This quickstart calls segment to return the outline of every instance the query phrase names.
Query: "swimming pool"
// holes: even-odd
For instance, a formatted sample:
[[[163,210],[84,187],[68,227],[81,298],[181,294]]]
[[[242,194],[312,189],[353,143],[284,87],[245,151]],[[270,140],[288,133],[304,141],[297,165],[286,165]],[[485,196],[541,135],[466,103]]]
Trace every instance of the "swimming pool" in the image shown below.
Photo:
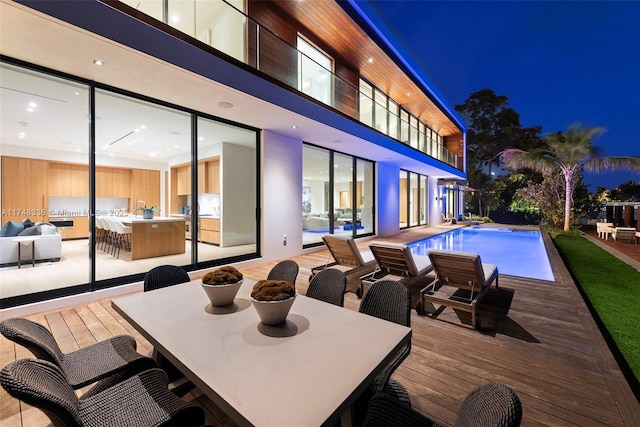
[[[470,227],[460,228],[445,233],[420,240],[409,244],[412,253],[419,255],[427,255],[428,249],[432,248],[476,253],[480,255],[482,262],[497,265],[500,273],[517,276],[550,281],[554,281],[554,278],[541,234],[539,230],[522,230],[503,227],[491,227],[474,226]]]

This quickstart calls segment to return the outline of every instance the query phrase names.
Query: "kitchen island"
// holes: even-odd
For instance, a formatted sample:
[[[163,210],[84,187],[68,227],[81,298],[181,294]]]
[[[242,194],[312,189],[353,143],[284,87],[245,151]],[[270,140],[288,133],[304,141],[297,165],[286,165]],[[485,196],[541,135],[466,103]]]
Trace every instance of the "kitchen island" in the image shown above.
[[[131,259],[133,260],[185,253],[185,222],[184,218],[166,217],[155,217],[151,219],[144,219],[141,217],[130,217],[121,220],[124,225],[131,226],[132,230],[131,235]]]

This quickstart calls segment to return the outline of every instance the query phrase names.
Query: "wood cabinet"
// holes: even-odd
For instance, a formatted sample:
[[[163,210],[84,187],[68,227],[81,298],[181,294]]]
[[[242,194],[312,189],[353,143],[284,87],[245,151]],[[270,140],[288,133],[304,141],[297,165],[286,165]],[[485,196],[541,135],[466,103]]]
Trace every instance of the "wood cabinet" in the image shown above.
[[[191,168],[188,164],[187,166],[183,166],[176,168],[177,188],[177,195],[187,195],[191,194]]]
[[[45,221],[47,214],[46,196],[47,192],[47,161],[41,160],[2,156],[2,224],[10,220],[16,222],[28,218],[35,222]]]
[[[71,196],[71,185],[72,177],[70,164],[58,163],[54,163],[50,162],[49,167],[47,185],[48,197],[58,197]]]
[[[89,197],[89,180],[88,165],[71,164],[71,192],[73,197]]]
[[[199,160],[197,173],[198,185],[198,193],[220,193],[220,163],[219,156],[215,156],[210,158]],[[171,167],[172,187],[172,196],[185,196],[191,194],[191,165],[182,165]]]
[[[220,219],[204,218],[200,218],[200,241],[206,243],[210,243],[214,244],[219,245],[220,241]]]
[[[206,162],[206,193],[220,193],[220,161],[219,157],[216,157],[211,160]]]
[[[137,206],[137,201],[141,200],[145,202],[146,206],[150,207],[155,206],[160,206],[160,171],[156,170],[136,169],[131,170],[132,177],[131,202],[130,211],[135,213],[135,210]],[[161,211],[156,211],[155,216],[161,215]]]
[[[48,167],[47,185],[48,197],[89,197],[89,181],[88,166],[84,165],[53,162],[49,162]]]
[[[132,175],[131,169],[104,167],[97,166],[95,175],[96,177],[96,197],[100,197],[113,198],[111,197],[127,198],[131,197],[131,173]]]
[[[71,228],[62,228],[59,230],[61,235],[63,239],[71,239],[88,238],[89,234],[89,217],[85,216],[76,216],[72,218],[74,222],[74,226]]]

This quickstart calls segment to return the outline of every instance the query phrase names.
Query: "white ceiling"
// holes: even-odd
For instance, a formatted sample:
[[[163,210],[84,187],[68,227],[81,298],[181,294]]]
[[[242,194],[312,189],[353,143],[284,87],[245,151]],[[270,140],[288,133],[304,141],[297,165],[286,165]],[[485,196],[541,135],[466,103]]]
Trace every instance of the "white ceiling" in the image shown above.
[[[451,177],[434,167],[309,119],[292,111],[288,111],[127,47],[39,13],[9,0],[0,0],[0,48],[1,54],[261,129],[268,130],[375,161],[393,163],[402,168],[437,177]],[[76,150],[75,141],[87,135],[74,135],[67,125],[73,119],[64,114],[74,114],[73,120],[82,122],[82,111],[86,111],[86,94],[72,95],[70,86],[50,81],[40,87],[20,85],[18,77],[6,75],[8,81],[17,88],[5,87],[5,73],[0,76],[3,89],[0,115],[3,144],[46,143],[49,148]],[[148,112],[157,118],[158,108],[131,103],[124,104],[116,99],[103,99],[97,110],[96,126],[106,128],[112,121],[118,124],[103,133],[109,137],[99,142],[97,149],[131,132],[134,133],[111,145],[122,156],[149,156],[149,153],[157,152],[156,156],[167,156],[182,143],[180,136],[189,135],[180,114],[166,114],[161,122],[145,123]],[[55,111],[59,114],[55,123],[39,124],[37,127],[48,130],[46,136],[36,130],[37,112],[26,114],[26,93],[40,95],[39,108]],[[230,140],[235,139],[240,142],[249,135],[242,132],[238,134],[231,129],[216,129]],[[34,142],[25,142],[16,136],[23,127],[34,134]],[[152,141],[151,149],[144,143],[137,150],[131,138],[144,138],[145,141]],[[106,61],[100,68],[93,63],[94,58]],[[84,133],[82,123],[78,126],[75,132]],[[143,124],[147,127],[144,131],[135,132]],[[230,103],[232,108],[225,108],[224,103]],[[175,82],[180,82],[179,91]]]

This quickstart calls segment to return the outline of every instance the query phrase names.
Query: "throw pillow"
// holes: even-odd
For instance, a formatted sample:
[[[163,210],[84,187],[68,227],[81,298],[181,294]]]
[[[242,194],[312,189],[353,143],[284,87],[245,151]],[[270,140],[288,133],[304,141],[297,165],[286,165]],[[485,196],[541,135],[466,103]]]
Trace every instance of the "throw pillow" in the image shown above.
[[[30,236],[39,235],[42,233],[41,232],[38,228],[34,227],[28,227],[18,234],[18,236]]]
[[[41,235],[54,235],[57,233],[57,229],[56,227],[52,225],[42,224],[40,227]]]
[[[6,237],[13,237],[18,235],[24,228],[23,224],[21,222],[15,223],[14,224],[11,220],[7,223],[8,227],[6,231]]]
[[[35,225],[31,220],[27,218],[22,221],[23,224],[25,229],[29,227],[33,227]]]
[[[9,222],[8,222],[4,224],[0,230],[0,237],[6,237],[7,230],[9,226]]]

